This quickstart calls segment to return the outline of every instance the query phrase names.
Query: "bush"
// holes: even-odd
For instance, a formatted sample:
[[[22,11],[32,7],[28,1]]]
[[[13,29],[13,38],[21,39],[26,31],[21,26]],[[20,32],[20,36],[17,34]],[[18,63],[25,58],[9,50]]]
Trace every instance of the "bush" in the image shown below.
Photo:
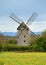
[[[8,40],[7,43],[12,44],[16,44],[16,40]]]
[[[4,51],[30,51],[31,49],[31,47],[29,46],[17,46],[12,44],[8,44],[4,47]]]
[[[3,48],[1,44],[0,45],[0,51],[2,51],[2,47]]]
[[[32,49],[32,51],[42,51],[40,52],[46,51],[46,35],[45,34],[41,34],[43,35],[37,37],[34,39],[33,39],[32,43],[33,43],[31,47]]]

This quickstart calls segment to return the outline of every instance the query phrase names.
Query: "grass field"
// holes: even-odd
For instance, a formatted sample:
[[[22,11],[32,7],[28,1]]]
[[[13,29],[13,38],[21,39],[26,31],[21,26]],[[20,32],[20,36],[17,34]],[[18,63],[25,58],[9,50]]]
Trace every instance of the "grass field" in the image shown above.
[[[40,53],[42,52],[38,53],[40,52],[34,53],[36,52],[26,53],[22,53],[10,52],[4,52],[0,53],[0,65],[46,65],[46,53]]]

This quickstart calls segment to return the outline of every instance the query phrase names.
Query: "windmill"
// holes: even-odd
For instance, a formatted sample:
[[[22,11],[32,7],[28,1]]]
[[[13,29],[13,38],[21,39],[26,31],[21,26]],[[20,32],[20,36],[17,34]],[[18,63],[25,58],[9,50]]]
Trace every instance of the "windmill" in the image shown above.
[[[16,41],[17,39],[17,45],[25,46],[29,45],[30,40],[30,36],[29,31],[34,35],[36,35],[31,31],[30,31],[29,27],[26,25],[31,25],[34,20],[36,19],[37,15],[37,13],[33,12],[32,16],[30,17],[26,24],[23,22],[25,21],[23,21],[17,17],[13,12],[10,16],[10,18],[11,18],[20,25],[18,26],[17,31],[18,29],[17,36]]]

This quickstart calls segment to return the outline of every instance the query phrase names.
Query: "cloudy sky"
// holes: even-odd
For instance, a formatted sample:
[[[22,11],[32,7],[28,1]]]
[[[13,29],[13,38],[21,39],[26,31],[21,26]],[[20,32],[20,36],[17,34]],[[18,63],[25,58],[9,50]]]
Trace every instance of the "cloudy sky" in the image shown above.
[[[17,28],[19,24],[14,21],[9,17],[11,13],[15,13],[17,16],[25,22],[27,21],[34,11],[35,12],[38,14],[38,15],[36,19],[37,20],[33,20],[35,21],[31,23],[33,24],[29,26],[30,30],[34,31],[32,32],[37,32],[44,31],[46,28],[46,0],[0,0],[0,32],[16,32],[17,30]]]

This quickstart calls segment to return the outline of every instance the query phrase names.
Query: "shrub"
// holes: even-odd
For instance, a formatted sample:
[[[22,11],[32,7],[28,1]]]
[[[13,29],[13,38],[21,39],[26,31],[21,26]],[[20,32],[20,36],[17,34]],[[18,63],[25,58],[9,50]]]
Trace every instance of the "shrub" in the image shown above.
[[[2,45],[0,43],[0,51],[2,51]]]
[[[7,43],[12,44],[16,44],[16,40],[8,40]]]

